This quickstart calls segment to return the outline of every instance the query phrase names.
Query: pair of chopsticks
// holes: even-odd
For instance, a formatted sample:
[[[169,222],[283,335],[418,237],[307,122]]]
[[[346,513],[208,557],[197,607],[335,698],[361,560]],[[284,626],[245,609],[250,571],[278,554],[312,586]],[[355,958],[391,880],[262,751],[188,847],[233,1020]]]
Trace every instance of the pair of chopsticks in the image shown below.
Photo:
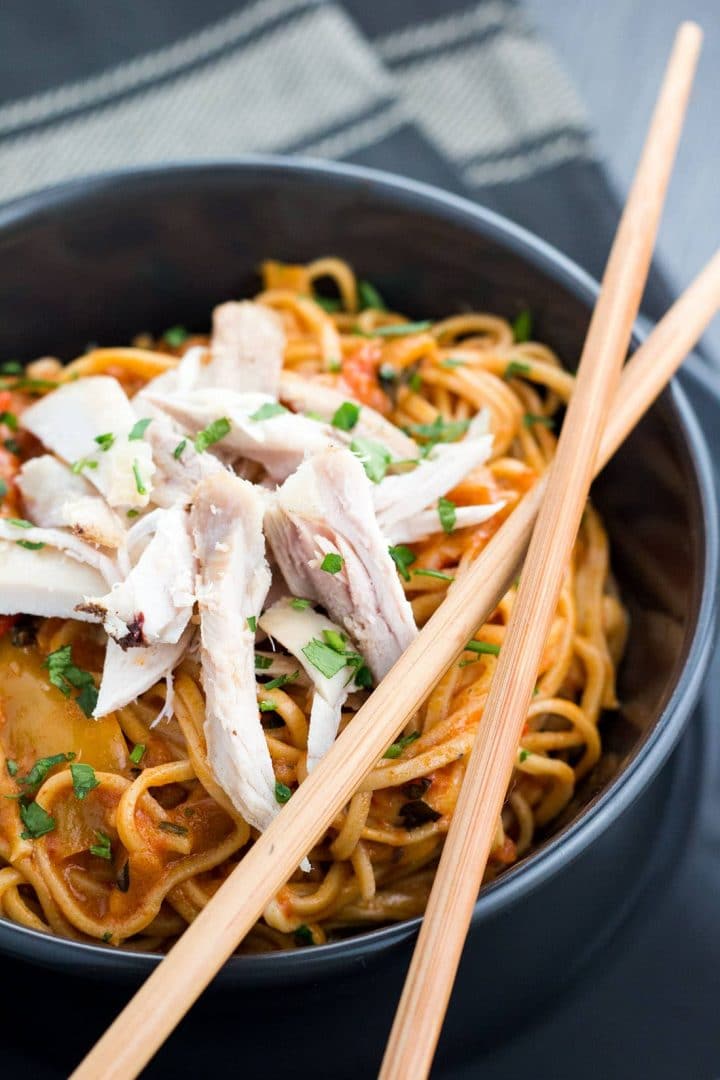
[[[520,587],[434,885],[382,1069],[382,1078],[422,1078],[429,1071],[470,919],[513,766],[541,652],[590,483],[667,383],[720,306],[720,252],[705,268],[619,375],[641,296],[700,47],[701,32],[691,23],[679,30],[636,177],[615,239],[552,469],[529,492],[462,578],[453,585],[442,605],[288,803],[73,1074],[78,1080],[134,1077],[151,1058],[355,791],[506,591],[531,543]]]

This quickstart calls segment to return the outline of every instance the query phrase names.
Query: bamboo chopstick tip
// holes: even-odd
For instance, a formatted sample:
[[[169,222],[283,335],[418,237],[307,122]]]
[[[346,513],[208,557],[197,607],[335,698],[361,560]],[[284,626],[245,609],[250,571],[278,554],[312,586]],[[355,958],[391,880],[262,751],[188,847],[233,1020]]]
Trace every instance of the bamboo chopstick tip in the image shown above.
[[[694,48],[696,52],[700,50],[704,36],[704,32],[700,24],[692,20],[686,20],[681,23],[677,32],[677,39],[678,43],[682,42],[686,47]]]

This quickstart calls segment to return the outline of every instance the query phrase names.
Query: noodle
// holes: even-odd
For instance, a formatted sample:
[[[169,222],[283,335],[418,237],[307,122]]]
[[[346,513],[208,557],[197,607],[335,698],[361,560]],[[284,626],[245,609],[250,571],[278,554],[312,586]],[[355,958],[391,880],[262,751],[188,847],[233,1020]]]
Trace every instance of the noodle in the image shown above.
[[[205,704],[198,663],[187,656],[175,674],[174,697],[160,683],[125,707],[98,721],[86,719],[74,702],[49,689],[43,659],[67,644],[96,681],[102,668],[105,634],[87,623],[46,619],[37,623],[34,641],[15,640],[11,618],[0,625],[0,793],[0,846],[0,915],[35,930],[151,951],[166,949],[203,907],[256,836],[219,786],[208,764],[204,732]],[[486,409],[494,441],[492,457],[448,493],[457,508],[504,501],[503,509],[481,525],[438,532],[410,546],[414,560],[403,586],[419,626],[425,622],[553,458],[556,442],[552,417],[571,395],[573,380],[547,345],[515,340],[511,324],[495,315],[469,313],[414,327],[405,335],[375,335],[375,330],[405,322],[404,316],[367,302],[367,288],[339,258],[323,258],[303,267],[267,262],[259,302],[276,310],[287,334],[285,367],[338,389],[419,437],[436,421],[464,423]],[[310,855],[311,873],[297,873],[271,902],[241,950],[263,951],[300,947],[423,913],[517,592],[514,584],[458,662],[442,677],[415,718],[396,756],[382,758]],[[486,875],[488,881],[531,850],[544,830],[572,800],[579,782],[601,760],[601,711],[617,707],[616,674],[627,632],[627,617],[611,576],[607,536],[598,513],[588,504],[546,644],[511,783]],[[88,374],[111,373],[132,394],[150,379],[173,368],[187,348],[209,340],[196,334],[177,347],[142,336],[136,346],[95,349],[62,368],[49,357],[28,366],[27,377],[62,383]],[[306,777],[311,694],[303,678],[270,690],[257,686],[275,780],[291,788]],[[56,822],[52,832],[23,840],[18,781],[43,754],[70,754],[93,764],[97,783],[79,799],[68,762],[60,762],[43,777],[32,797]],[[0,475],[12,477],[22,457],[38,451],[25,444],[0,461]],[[342,725],[348,723],[366,695],[353,692],[343,710]],[[19,389],[3,393],[17,412],[28,401]],[[13,491],[2,505],[3,516],[20,516]]]

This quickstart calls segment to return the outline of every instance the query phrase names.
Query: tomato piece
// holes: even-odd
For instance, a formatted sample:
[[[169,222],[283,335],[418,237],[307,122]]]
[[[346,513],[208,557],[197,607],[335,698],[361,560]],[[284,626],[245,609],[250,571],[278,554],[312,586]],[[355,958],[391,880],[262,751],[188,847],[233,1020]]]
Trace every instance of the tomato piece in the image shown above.
[[[342,368],[342,377],[356,400],[371,407],[384,415],[388,415],[392,408],[391,402],[378,383],[377,373],[382,357],[382,346],[375,342],[366,342],[352,353],[344,358]]]

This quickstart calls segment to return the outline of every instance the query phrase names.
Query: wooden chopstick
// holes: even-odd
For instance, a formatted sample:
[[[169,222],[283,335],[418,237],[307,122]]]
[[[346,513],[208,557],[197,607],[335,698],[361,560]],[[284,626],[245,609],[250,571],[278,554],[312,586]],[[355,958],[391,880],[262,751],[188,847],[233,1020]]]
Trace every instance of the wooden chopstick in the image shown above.
[[[694,25],[685,24],[678,31],[635,177],[610,254],[601,289],[583,349],[575,385],[545,489],[503,643],[438,868],[381,1069],[380,1080],[421,1080],[429,1073],[475,903],[517,757],[517,751],[542,656],[592,480],[593,468],[641,299],[698,56],[702,33]]]
[[[546,485],[544,478],[523,500],[448,596],[415,640],[267,830],[262,835],[73,1074],[77,1078],[117,1080],[136,1076],[198,997],[311,847],[317,842],[384,751],[411,718],[440,677],[491,612],[515,576],[527,545]],[[687,355],[720,305],[720,254],[677,302],[632,359],[623,374],[598,457],[597,470],[612,455]]]

